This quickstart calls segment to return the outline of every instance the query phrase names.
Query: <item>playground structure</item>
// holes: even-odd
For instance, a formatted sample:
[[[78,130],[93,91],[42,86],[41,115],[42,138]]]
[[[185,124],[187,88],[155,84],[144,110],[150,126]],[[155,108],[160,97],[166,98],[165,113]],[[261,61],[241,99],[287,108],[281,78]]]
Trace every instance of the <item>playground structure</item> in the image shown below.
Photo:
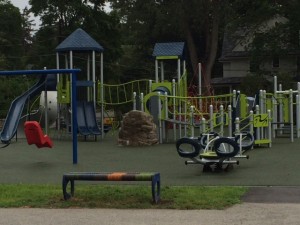
[[[94,135],[104,135],[104,127],[102,122],[101,125],[101,129],[98,128],[95,114],[96,110],[96,53],[100,53],[100,80],[103,84],[103,47],[99,44],[83,30],[79,28],[71,34],[61,43],[56,48],[56,60],[57,68],[58,70],[63,62],[66,68],[74,69],[74,54],[81,54],[87,55],[86,78],[77,81],[76,85],[80,93],[76,93],[79,99],[84,104],[78,104],[78,118],[79,132],[86,137],[86,136],[91,134]],[[68,128],[69,125],[69,119],[70,115],[69,108],[71,100],[70,95],[72,91],[71,83],[73,82],[72,77],[57,75],[57,100],[58,104],[57,109],[57,126],[59,131],[61,128],[61,121],[64,120]],[[83,110],[82,105],[87,106],[88,110]],[[63,60],[60,59],[60,55],[64,55]],[[101,115],[103,115],[103,106],[101,110]],[[88,117],[92,115],[92,118]]]
[[[272,146],[272,138],[276,138],[282,134],[290,138],[292,143],[295,135],[298,139],[300,135],[299,99],[300,85],[298,82],[298,90],[288,90],[284,91],[280,88],[274,88],[274,93],[267,93],[261,90],[255,99],[249,98],[245,95],[235,91],[229,95],[212,96],[186,97],[174,96],[158,93],[157,94],[161,100],[157,102],[158,106],[159,123],[170,123],[182,125],[184,129],[183,136],[179,130],[179,138],[184,137],[195,137],[195,131],[199,128],[199,136],[204,133],[216,131],[223,135],[225,126],[229,127],[227,135],[231,135],[239,133],[245,133],[249,132],[255,136],[255,145],[265,145]],[[168,140],[165,135],[164,127],[159,124],[160,141],[164,139]],[[173,108],[178,109],[178,101],[181,105],[181,109],[186,109],[181,113]],[[174,142],[177,139],[175,129],[173,129]],[[277,79],[275,75],[274,80],[274,87],[277,87]]]
[[[248,97],[236,91],[230,94],[211,96],[202,96],[201,78],[201,65],[199,63],[198,92],[188,97],[188,81],[184,55],[184,42],[164,43],[155,43],[153,54],[155,61],[155,80],[139,80],[121,84],[103,84],[103,48],[85,32],[81,29],[78,29],[56,47],[56,58],[58,70],[63,64],[66,69],[75,67],[74,54],[87,54],[86,79],[81,74],[81,80],[76,81],[76,86],[80,93],[76,93],[79,102],[77,106],[77,123],[78,131],[85,137],[91,135],[104,137],[105,129],[105,122],[118,128],[121,118],[116,118],[117,111],[107,112],[108,106],[131,104],[133,109],[144,111],[152,115],[157,125],[160,143],[170,140],[169,130],[172,130],[172,137],[174,141],[183,137],[195,137],[215,131],[222,136],[231,136],[241,133],[252,133],[255,137],[255,145],[267,144],[271,148],[272,138],[288,130],[294,134],[294,127],[289,125],[293,124],[293,105],[297,105],[299,111],[299,100],[291,100],[295,93],[299,93],[300,88],[296,91],[287,91],[277,90],[277,85],[274,84],[274,97],[261,91],[257,106],[251,107]],[[56,125],[57,129],[71,129],[72,110],[70,108],[72,100],[71,95],[72,91],[72,76],[57,74],[57,106],[52,99],[50,104],[46,101],[40,101],[46,109],[51,108],[51,113],[57,110]],[[177,64],[175,72],[176,76],[170,81],[165,80],[165,61],[171,61]],[[10,118],[13,114],[9,112],[1,136],[3,142],[8,142],[15,132],[11,132],[10,136],[6,135],[8,123],[14,124]],[[43,80],[27,92],[21,102],[24,104],[31,93],[37,93],[41,91],[44,84]],[[100,58],[100,79],[96,79],[96,53]],[[299,113],[296,113],[297,137],[299,137],[300,124]],[[41,100],[48,97],[55,98],[55,93],[45,93]],[[45,123],[45,133],[48,134],[48,123]],[[100,114],[96,106],[100,104]],[[16,104],[22,108],[22,104]],[[45,118],[47,122],[49,118]]]
[[[19,122],[21,118],[24,107],[29,98],[33,97],[39,94],[43,91],[48,89],[52,91],[54,87],[55,89],[56,81],[54,80],[55,76],[54,78],[51,74],[47,75],[41,76],[39,81],[20,96],[18,97],[12,102],[8,112],[7,115],[6,119],[2,128],[1,137],[1,142],[7,144],[9,144],[11,139],[16,135]],[[45,112],[45,117],[47,117],[47,109]],[[12,74],[14,75],[16,73],[8,73],[9,75]],[[16,74],[18,74],[17,71]]]
[[[52,75],[63,74],[71,74],[72,80],[73,80],[72,85],[71,99],[72,119],[71,117],[72,125],[72,146],[73,160],[73,164],[77,164],[78,160],[77,137],[77,111],[76,84],[77,76],[80,71],[79,69],[70,69],[52,70],[44,69],[46,70],[41,70],[7,71],[0,71],[0,76],[30,75],[38,75],[41,77],[39,82],[22,95],[12,102],[9,112],[5,121],[4,126],[1,133],[1,139],[2,143],[8,145],[11,139],[16,135],[18,122],[19,123],[24,106],[25,103],[32,94],[36,94],[41,91],[47,87],[46,83],[48,74]],[[48,110],[45,110],[45,118],[47,118],[47,114]],[[45,98],[47,98],[47,95],[45,91]],[[33,141],[36,143],[37,139]],[[48,124],[46,119],[45,123]],[[47,99],[45,101],[47,104]]]
[[[74,142],[73,164],[77,164],[77,135],[75,140],[74,137],[75,133],[73,129],[76,128],[76,136],[77,130],[81,131],[82,126],[89,132],[84,135],[96,135],[101,135],[104,129],[100,130],[97,124],[95,107],[96,101],[95,58],[96,52],[100,52],[100,61],[103,62],[103,48],[97,43],[86,33],[82,29],[78,29],[57,47],[57,70],[43,70],[43,72],[37,71],[3,71],[1,75],[27,75],[36,74],[40,75],[40,80],[34,85],[13,101],[9,110],[1,131],[1,142],[8,145],[13,137],[17,135],[18,125],[21,121],[23,110],[26,103],[34,97],[42,93],[43,97],[40,97],[40,113],[44,110],[44,118],[45,122],[44,127],[45,134],[49,134],[49,124],[50,120],[49,116],[56,122],[56,126],[60,131],[62,119],[61,115],[63,114],[63,120],[67,121],[66,128],[71,135]],[[83,53],[91,51],[92,60],[89,53],[87,63],[87,82],[76,78],[80,78],[80,70],[73,70],[74,66],[73,53]],[[59,69],[61,61],[60,54],[64,55],[65,69]],[[92,63],[92,80],[90,80],[90,65]],[[84,103],[84,111],[81,104],[77,104],[77,97],[79,101]],[[31,109],[26,118],[32,118]],[[42,114],[38,120],[37,121],[41,122]],[[78,128],[78,122],[83,125]],[[103,74],[103,68],[101,67],[101,74]],[[57,113],[54,118],[53,112]],[[81,40],[77,42],[76,38]],[[76,126],[73,124],[76,120]],[[53,91],[57,89],[57,92]]]
[[[67,84],[64,90],[61,82],[59,95],[60,105],[55,105],[51,99],[51,107],[58,109],[58,128],[60,128],[61,111],[65,110],[65,117],[71,117],[70,127],[72,132],[73,146],[73,164],[77,164],[77,136],[78,132],[84,136],[93,135],[103,135],[104,127],[104,114],[105,105],[115,104],[112,95],[114,88],[123,90],[123,98],[116,98],[119,104],[132,102],[133,108],[148,112],[156,116],[159,127],[160,141],[168,140],[167,133],[169,128],[173,128],[173,137],[176,142],[177,153],[181,156],[188,159],[185,164],[198,164],[203,165],[203,171],[227,171],[235,164],[239,164],[239,158],[249,158],[243,152],[252,148],[253,144],[268,144],[270,148],[272,141],[271,133],[273,133],[273,138],[286,130],[290,131],[292,142],[294,137],[294,109],[296,104],[296,110],[297,138],[299,130],[299,99],[298,95],[300,88],[296,91],[291,90],[274,92],[276,99],[272,96],[270,100],[264,91],[260,91],[259,105],[255,107],[255,113],[249,109],[249,103],[246,97],[237,92],[218,96],[187,96],[186,86],[187,80],[187,73],[183,69],[178,79],[174,79],[170,82],[164,81],[136,81],[120,85],[106,85],[100,82],[92,81],[83,81],[77,82],[77,76],[80,71],[72,69],[59,70],[29,71],[3,71],[0,75],[49,74],[59,75],[59,81]],[[63,192],[65,200],[74,195],[74,180],[133,181],[152,181],[152,198],[156,204],[160,198],[160,182],[159,173],[154,174],[146,173],[83,173],[78,172],[63,175]],[[1,137],[2,142],[7,144],[17,131],[13,123],[19,121],[26,101],[43,90],[45,95],[41,98],[41,102],[47,110],[45,112],[46,132],[48,128],[48,112],[49,97],[54,95],[47,93],[49,84],[48,76],[41,76],[40,81],[12,103]],[[32,132],[27,138],[27,144],[34,144],[38,147],[52,147],[52,143],[48,136],[43,134],[39,123],[31,121],[25,125],[25,134]],[[101,120],[102,130],[98,127],[97,123],[95,102],[102,104]],[[87,89],[86,93],[87,99],[78,99],[78,88],[83,87]],[[71,185],[71,195],[66,190],[69,180]],[[210,133],[217,129],[220,135]],[[27,125],[34,125],[32,131]],[[199,139],[197,138],[196,130],[199,130]],[[189,150],[184,149],[184,145],[188,145]],[[133,95],[126,95],[129,91]],[[105,93],[106,88],[110,94]],[[98,95],[100,100],[95,100]],[[279,119],[275,120],[277,114]],[[252,134],[256,136],[255,141]],[[62,104],[68,105],[65,108]],[[72,56],[72,51],[68,54]],[[65,80],[65,76],[70,78]],[[147,94],[143,98],[143,93]],[[65,98],[70,100],[65,102]],[[18,117],[9,117],[15,115]]]
[[[185,69],[184,50],[184,43],[179,42],[173,43],[157,43],[154,47],[153,55],[155,58],[155,80],[139,80],[117,85],[105,84],[100,80],[97,84],[97,89],[96,96],[98,96],[97,104],[101,105],[101,118],[100,122],[103,126],[105,120],[106,107],[111,106],[125,104],[132,104],[132,108],[150,113],[154,118],[157,124],[161,143],[165,140],[169,139],[167,134],[169,129],[172,128],[174,141],[184,136],[195,136],[195,131],[199,129],[199,135],[217,130],[223,136],[225,131],[231,137],[234,133],[245,132],[255,133],[255,145],[267,144],[271,146],[271,137],[269,134],[270,126],[272,130],[272,117],[262,108],[263,102],[259,108],[252,109],[256,112],[251,114],[247,97],[239,92],[235,92],[229,94],[216,96],[201,96],[201,87],[198,88],[198,96],[187,96],[187,74]],[[177,61],[176,78],[169,81],[165,81],[164,60]],[[110,124],[114,123],[119,124],[119,121],[115,121],[116,112],[112,111],[112,113],[107,113],[111,119]],[[201,86],[201,72],[197,80]],[[259,122],[261,118],[265,118],[264,123]],[[228,133],[223,129],[228,126]]]
[[[293,142],[295,137],[300,138],[300,102],[299,98],[300,94],[300,82],[297,83],[297,90],[291,90],[293,89],[286,90],[282,90],[282,85],[277,83],[277,78],[275,75],[274,80],[274,93],[271,101],[269,95],[262,91],[262,98],[267,102],[266,105],[269,103],[273,108],[273,121],[272,121],[274,129],[272,134],[274,138],[279,135],[285,134],[290,137],[291,142]]]
[[[264,92],[262,91],[256,105],[251,108],[249,100],[246,96],[238,92],[234,92],[229,94],[216,96],[202,96],[202,90],[201,83],[203,79],[201,76],[201,64],[199,64],[198,91],[194,96],[188,96],[187,77],[187,73],[185,69],[184,50],[185,47],[183,42],[176,42],[172,43],[156,43],[152,54],[155,58],[155,80],[141,80],[133,81],[123,84],[112,85],[103,83],[103,48],[91,48],[92,52],[92,58],[88,54],[87,67],[87,81],[80,84],[87,87],[87,100],[93,99],[95,110],[96,108],[96,103],[101,106],[100,119],[101,128],[100,131],[104,130],[104,125],[106,121],[117,128],[121,118],[116,118],[117,111],[107,112],[107,108],[117,105],[128,104],[132,104],[132,108],[150,113],[157,124],[161,144],[164,140],[168,141],[168,130],[172,128],[174,141],[185,136],[195,136],[195,131],[199,130],[199,135],[217,130],[223,136],[226,132],[229,137],[236,133],[243,132],[249,132],[255,136],[255,145],[267,144],[271,148],[273,138],[287,129],[287,125],[293,124],[292,117],[293,110],[290,105],[288,107],[288,99],[281,96],[288,95],[287,91],[281,92],[274,89],[274,98],[281,99],[277,101],[277,107],[275,107],[276,101],[268,99],[269,95],[263,96]],[[65,54],[65,65],[73,66],[72,59],[73,51],[65,45],[67,40],[75,36],[71,35],[62,44],[57,47],[57,52]],[[164,61],[176,61],[177,67],[175,72],[176,76],[170,81],[166,81]],[[69,98],[66,93],[70,93],[68,80],[65,82],[59,82],[58,87],[58,98],[62,102]],[[95,52],[100,51],[100,78],[97,83],[95,79]],[[93,78],[90,82],[90,63],[92,60],[92,68]],[[293,133],[293,126],[289,126],[290,133]],[[70,63],[66,62],[69,55]],[[227,127],[228,132],[224,131],[225,127]],[[108,119],[104,117],[107,114]],[[104,132],[101,132],[103,138]],[[58,55],[57,60],[59,65]],[[63,85],[65,89],[61,88]],[[73,33],[79,32],[78,30]]]

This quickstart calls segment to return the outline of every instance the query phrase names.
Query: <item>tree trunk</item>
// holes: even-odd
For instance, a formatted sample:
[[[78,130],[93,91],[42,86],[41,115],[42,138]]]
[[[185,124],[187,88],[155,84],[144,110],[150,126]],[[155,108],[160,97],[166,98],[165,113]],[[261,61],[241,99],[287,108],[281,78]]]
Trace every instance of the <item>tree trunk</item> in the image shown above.
[[[190,30],[191,29],[187,29],[186,33],[186,37],[189,53],[192,66],[193,72],[194,75],[197,71],[198,61],[198,54],[197,54],[195,42]]]
[[[211,27],[209,31],[211,33],[206,37],[210,37],[210,40],[208,40],[207,51],[208,54],[206,63],[205,68],[205,75],[207,84],[211,83],[212,70],[217,54],[218,47],[219,19],[219,1],[214,1],[212,8],[211,23]]]
[[[195,43],[194,38],[192,34],[191,29],[189,25],[190,24],[187,18],[189,17],[186,15],[183,16],[182,24],[182,28],[183,28],[186,40],[188,49],[193,71],[192,72],[194,75],[197,71],[198,59],[197,48]]]

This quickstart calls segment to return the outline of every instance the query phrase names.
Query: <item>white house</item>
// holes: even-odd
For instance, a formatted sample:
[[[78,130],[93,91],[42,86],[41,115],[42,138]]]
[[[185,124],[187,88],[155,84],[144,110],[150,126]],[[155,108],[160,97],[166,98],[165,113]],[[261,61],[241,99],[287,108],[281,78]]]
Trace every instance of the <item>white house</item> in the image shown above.
[[[253,37],[253,32],[247,32],[247,30],[243,30],[235,33],[235,35],[230,35],[226,32],[224,36],[222,50],[222,54],[219,60],[223,65],[223,78],[216,78],[212,79],[212,86],[226,86],[230,88],[234,88],[243,80],[241,79],[252,72],[250,57],[249,53],[247,50],[248,45],[252,43]],[[299,54],[297,54],[294,52],[288,52],[286,55],[277,57],[270,57],[266,56],[260,66],[260,70],[268,72],[268,74],[275,74],[279,72],[288,73],[292,75],[296,75],[299,70],[297,60]],[[286,18],[276,16],[272,19],[260,25],[254,32],[265,32],[269,30],[279,24],[288,22]],[[285,46],[280,46],[283,48]]]

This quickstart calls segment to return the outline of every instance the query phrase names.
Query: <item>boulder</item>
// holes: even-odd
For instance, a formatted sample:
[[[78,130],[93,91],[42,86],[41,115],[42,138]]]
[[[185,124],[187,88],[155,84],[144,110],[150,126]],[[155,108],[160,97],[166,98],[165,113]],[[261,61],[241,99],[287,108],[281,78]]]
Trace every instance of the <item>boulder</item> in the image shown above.
[[[120,145],[131,146],[148,146],[153,145],[158,143],[158,137],[157,132],[156,125],[153,120],[152,116],[144,112],[135,110],[132,110],[124,115],[121,127],[119,133],[118,142]]]

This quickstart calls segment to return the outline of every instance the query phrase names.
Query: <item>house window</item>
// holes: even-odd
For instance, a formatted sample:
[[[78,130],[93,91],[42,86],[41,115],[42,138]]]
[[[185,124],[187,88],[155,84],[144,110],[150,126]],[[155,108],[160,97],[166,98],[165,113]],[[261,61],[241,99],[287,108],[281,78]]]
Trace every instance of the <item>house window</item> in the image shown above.
[[[279,57],[278,56],[274,56],[273,59],[273,63],[272,61],[273,68],[279,68],[280,63],[279,62]]]

